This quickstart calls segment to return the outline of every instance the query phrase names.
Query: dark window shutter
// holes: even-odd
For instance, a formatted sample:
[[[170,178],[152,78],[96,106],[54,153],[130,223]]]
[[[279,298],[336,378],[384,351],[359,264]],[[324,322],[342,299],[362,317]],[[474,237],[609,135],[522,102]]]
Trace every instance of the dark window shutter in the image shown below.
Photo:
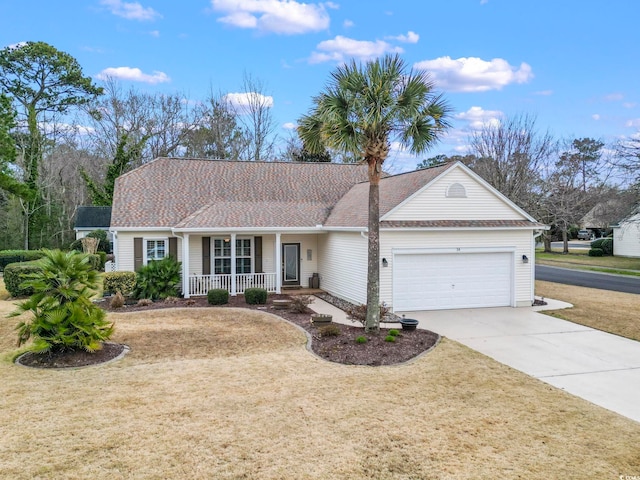
[[[254,251],[255,249],[254,255],[255,273],[263,273],[262,256],[262,236],[254,237]]]
[[[137,271],[143,266],[143,237],[134,237],[134,270]]]
[[[176,261],[178,259],[177,244],[177,238],[175,237],[170,237],[169,240],[169,256],[173,257]]]
[[[202,275],[211,275],[211,237],[202,237]]]

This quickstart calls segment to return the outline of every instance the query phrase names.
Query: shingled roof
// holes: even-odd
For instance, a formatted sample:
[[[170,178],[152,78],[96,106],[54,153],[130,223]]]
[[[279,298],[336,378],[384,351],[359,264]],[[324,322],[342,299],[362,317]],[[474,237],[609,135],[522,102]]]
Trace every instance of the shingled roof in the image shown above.
[[[367,181],[367,165],[319,163],[251,162],[191,159],[160,158],[119,177],[116,182],[111,223],[111,228],[143,227],[192,228],[227,227],[314,227],[325,222],[332,209],[354,184]]]
[[[107,206],[81,206],[77,209],[74,228],[78,229],[101,228],[109,228],[110,223],[112,208]]]
[[[381,217],[454,165],[454,163],[448,163],[443,165],[388,177],[381,179],[379,188],[380,196],[380,213]],[[366,227],[368,222],[368,182],[355,185],[342,198],[332,211],[326,223],[327,227]]]

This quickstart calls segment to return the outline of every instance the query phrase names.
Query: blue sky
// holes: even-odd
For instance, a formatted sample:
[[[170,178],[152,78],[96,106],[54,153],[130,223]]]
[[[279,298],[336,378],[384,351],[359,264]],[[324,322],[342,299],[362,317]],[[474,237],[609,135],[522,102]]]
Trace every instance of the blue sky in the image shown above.
[[[202,99],[210,92],[240,93],[244,74],[260,81],[273,103],[272,112],[282,138],[288,137],[298,118],[309,110],[312,97],[320,92],[338,63],[348,59],[366,60],[388,52],[398,52],[412,67],[428,69],[453,110],[453,130],[425,158],[441,153],[464,154],[469,134],[488,122],[497,122],[506,115],[524,113],[536,115],[539,128],[561,138],[590,137],[610,142],[637,135],[640,128],[640,43],[636,28],[640,5],[637,0],[613,0],[606,2],[591,0],[334,0],[326,2],[267,0],[3,0],[0,17],[0,48],[26,41],[44,41],[77,58],[86,74],[100,80],[105,74],[118,78],[123,86],[150,92],[181,92],[191,100]],[[395,171],[412,170],[419,159],[395,151],[388,163]]]

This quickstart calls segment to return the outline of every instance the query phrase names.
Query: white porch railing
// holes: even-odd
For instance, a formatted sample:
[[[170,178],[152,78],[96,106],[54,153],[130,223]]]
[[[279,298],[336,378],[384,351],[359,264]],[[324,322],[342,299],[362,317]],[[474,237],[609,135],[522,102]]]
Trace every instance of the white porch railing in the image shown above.
[[[205,296],[210,289],[225,289],[230,292],[232,291],[232,274],[222,274],[218,275],[189,275],[189,296]],[[236,294],[243,294],[247,288],[262,288],[271,293],[276,292],[276,273],[257,273],[253,274],[235,274],[236,284]]]

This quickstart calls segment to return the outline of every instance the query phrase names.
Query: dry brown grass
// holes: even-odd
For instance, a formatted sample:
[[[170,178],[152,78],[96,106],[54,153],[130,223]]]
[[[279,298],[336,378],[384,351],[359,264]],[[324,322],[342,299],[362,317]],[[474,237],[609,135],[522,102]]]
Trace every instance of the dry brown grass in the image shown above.
[[[52,478],[91,479],[306,479],[611,478],[640,472],[640,425],[563,392],[502,365],[452,341],[444,340],[436,349],[411,364],[392,367],[357,367],[326,363],[305,350],[306,337],[300,330],[271,316],[243,310],[209,309],[162,310],[110,315],[117,325],[116,340],[130,344],[131,352],[121,361],[102,366],[69,371],[31,370],[9,362],[15,319],[0,318],[2,393],[0,397],[0,478],[15,479]]]
[[[536,281],[535,287],[536,295],[565,301],[574,304],[573,308],[549,312],[545,313],[580,324],[640,341],[640,296],[636,294],[623,293],[540,281]]]

